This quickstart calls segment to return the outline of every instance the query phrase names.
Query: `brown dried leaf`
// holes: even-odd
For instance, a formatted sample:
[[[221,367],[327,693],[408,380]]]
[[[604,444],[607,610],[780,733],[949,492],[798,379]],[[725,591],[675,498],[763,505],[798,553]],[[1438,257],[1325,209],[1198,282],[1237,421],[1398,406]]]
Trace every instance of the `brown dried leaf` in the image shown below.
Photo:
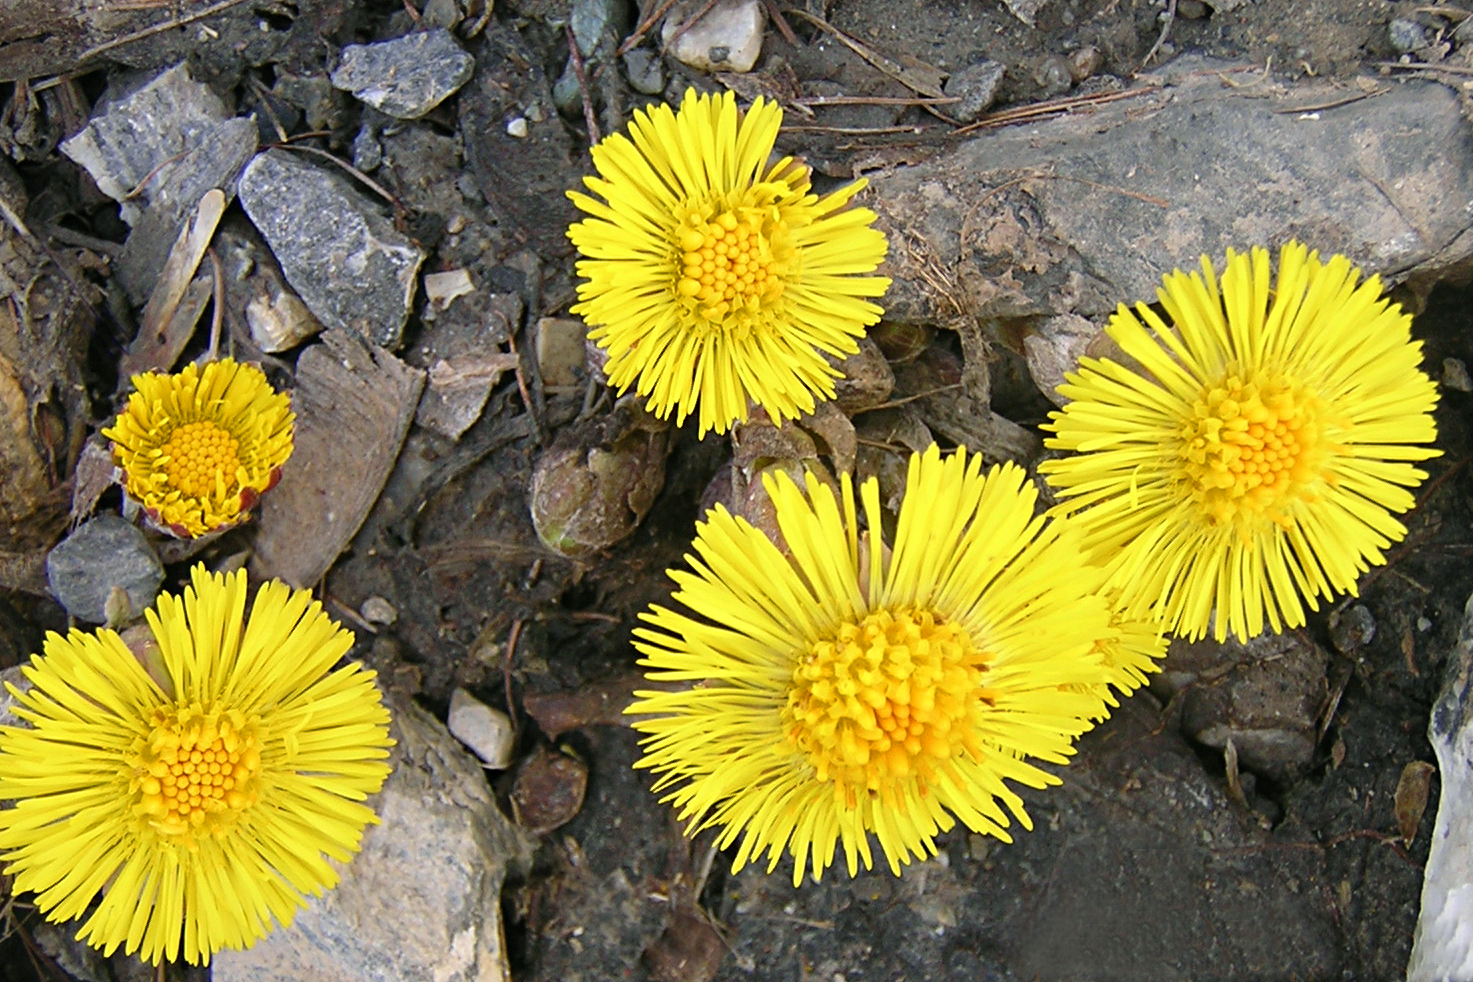
[[[544,747],[540,748],[519,767],[510,799],[516,821],[535,836],[555,830],[570,821],[581,809],[586,792],[588,773],[587,765],[563,753]]]
[[[1428,801],[1432,774],[1436,771],[1434,765],[1424,761],[1412,761],[1403,768],[1394,795],[1394,812],[1398,830],[1404,846],[1410,847],[1415,837]]]
[[[652,978],[660,982],[708,982],[715,977],[726,951],[726,943],[699,910],[689,905],[682,905],[676,908],[661,936],[644,951],[642,958]]]

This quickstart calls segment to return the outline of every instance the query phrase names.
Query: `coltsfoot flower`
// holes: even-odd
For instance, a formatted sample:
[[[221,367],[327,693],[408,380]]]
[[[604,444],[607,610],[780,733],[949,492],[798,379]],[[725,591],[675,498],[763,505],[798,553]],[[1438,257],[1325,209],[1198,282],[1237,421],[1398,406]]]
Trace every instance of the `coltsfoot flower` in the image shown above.
[[[340,875],[327,859],[345,862],[358,850],[364,826],[377,820],[363,800],[379,789],[388,773],[388,714],[373,683],[374,674],[353,663],[334,669],[353,641],[308,594],[273,581],[259,588],[247,616],[246,574],[212,575],[199,565],[182,597],[166,593],[146,615],[152,637],[135,652],[113,630],[51,634],[24,670],[30,689],[11,688],[14,714],[30,726],[0,727],[0,798],[15,805],[0,811],[0,853],[16,892],[31,892],[47,918],[58,923],[85,916],[76,936],[108,953],[119,947],[152,963],[179,958],[206,965],[215,950],[247,947],[278,923],[288,925],[305,899],[335,885]]]
[[[665,104],[635,113],[627,135],[613,134],[591,149],[598,176],[584,179],[590,194],[568,192],[575,205],[590,216],[568,228],[568,237],[584,258],[577,262],[579,302],[571,308],[590,326],[590,337],[610,353],[605,372],[621,394],[632,385],[659,417],[697,415],[699,432],[722,432],[747,417],[749,399],[779,422],[813,410],[816,396],[832,398],[836,373],[823,356],[857,352],[856,340],[883,312],[875,302],[890,280],[870,275],[886,255],[887,244],[869,209],[847,207],[866,182],[857,181],[821,197],[811,192],[808,167],[787,156],[769,163],[783,113],[776,104],[760,98],[743,114],[730,91],[713,97],[688,90],[677,113]]]
[[[1302,625],[1321,598],[1356,590],[1356,579],[1407,531],[1393,515],[1413,507],[1411,491],[1427,474],[1411,463],[1436,456],[1435,437],[1436,387],[1420,369],[1421,345],[1410,338],[1410,316],[1383,298],[1377,276],[1358,283],[1360,272],[1342,255],[1323,261],[1299,243],[1280,250],[1276,283],[1266,249],[1229,253],[1221,280],[1205,256],[1200,274],[1170,273],[1157,293],[1165,318],[1144,304],[1119,308],[1106,330],[1133,364],[1088,357],[1058,390],[1071,402],[1050,417],[1048,446],[1074,452],[1040,467],[1063,500],[1059,508],[1083,527],[1090,556],[1109,567],[1111,586],[1123,592],[1130,615],[1156,617],[1169,632],[1200,639],[1210,627],[1218,640]]]
[[[139,503],[154,524],[184,539],[228,528],[247,519],[260,496],[278,483],[283,465],[292,452],[294,419],[288,394],[275,392],[260,369],[225,358],[204,365],[190,364],[177,374],[144,373],[133,377],[134,392],[112,427],[101,431],[113,443],[113,457],[128,496]]]
[[[1029,760],[1066,763],[1075,737],[1107,712],[1099,690],[1109,678],[1095,643],[1111,635],[1109,606],[1096,592],[1102,574],[1079,560],[1078,543],[1067,529],[1034,516],[1036,493],[1020,468],[1009,465],[982,472],[981,457],[958,452],[945,458],[934,448],[913,456],[891,551],[878,538],[883,519],[876,481],[861,484],[858,504],[847,474],[837,493],[810,475],[803,491],[786,474],[767,479],[784,548],[718,505],[698,528],[690,571],[670,571],[686,614],[655,605],[634,641],[650,680],[695,682],[684,691],[640,691],[628,710],[645,736],[640,766],[660,773],[655,783],[693,832],[720,826],[719,847],[740,840],[736,869],[767,852],[769,872],[790,851],[797,885],[808,868],[819,878],[841,846],[850,874],[872,866],[871,834],[892,871],[935,850],[934,837],[959,820],[971,830],[1008,840],[1011,818],[1031,829],[1021,798],[1008,782],[1039,788],[1060,782]]]

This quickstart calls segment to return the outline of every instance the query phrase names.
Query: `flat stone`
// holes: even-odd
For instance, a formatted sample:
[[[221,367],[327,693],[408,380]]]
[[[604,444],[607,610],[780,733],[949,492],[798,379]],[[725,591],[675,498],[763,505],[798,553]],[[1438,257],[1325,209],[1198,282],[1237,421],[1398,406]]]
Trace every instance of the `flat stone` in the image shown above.
[[[578,384],[585,374],[585,340],[588,329],[582,320],[549,317],[539,319],[535,327],[535,346],[539,371],[543,384],[550,386],[570,386]]]
[[[1221,751],[1231,739],[1243,768],[1281,782],[1297,778],[1315,757],[1318,717],[1326,699],[1328,656],[1325,651],[1297,634],[1264,634],[1247,642],[1174,641],[1152,690],[1166,697],[1180,697],[1183,734],[1201,744]]]
[[[952,74],[947,80],[943,88],[944,95],[959,99],[957,103],[942,107],[945,112],[963,122],[970,122],[979,118],[994,102],[1005,72],[1003,64],[989,60],[983,60]]]
[[[269,150],[257,155],[246,168],[238,187],[242,205],[271,248],[285,276],[305,304],[324,325],[350,331],[391,350],[399,345],[424,253],[379,212],[376,206],[339,176],[282,150]]]
[[[457,687],[452,693],[448,712],[447,725],[451,734],[475,754],[491,770],[505,770],[511,765],[514,747],[514,734],[511,721],[506,713],[484,704],[462,688]]]
[[[129,620],[139,615],[156,600],[164,572],[160,559],[145,535],[131,523],[116,515],[101,515],[83,524],[53,549],[47,556],[47,581],[54,596],[72,617],[94,624],[106,623],[110,612],[115,620]],[[117,609],[120,598],[113,598],[114,590],[121,590],[128,610]]]
[[[343,49],[340,64],[330,75],[333,87],[351,92],[355,97],[383,113],[402,119],[416,119],[429,112],[464,85],[474,73],[475,59],[462,49],[447,29],[433,29],[374,44],[348,46]]]
[[[662,29],[662,42],[668,53],[684,64],[702,71],[750,72],[760,55],[766,22],[766,11],[760,0],[720,0],[695,21],[690,22],[708,6],[699,0],[684,0],[669,11]]]
[[[885,271],[894,281],[885,299],[887,319],[942,324],[970,318],[1001,326],[1012,320],[1021,330],[998,332],[1004,341],[1050,317],[1070,313],[1104,322],[1119,304],[1153,300],[1163,275],[1177,268],[1195,268],[1204,253],[1220,267],[1225,251],[1299,238],[1323,254],[1345,253],[1365,270],[1424,294],[1435,282],[1469,265],[1473,252],[1473,141],[1456,94],[1443,85],[1421,80],[1385,81],[1373,97],[1344,102],[1344,93],[1322,81],[1288,82],[1254,73],[1222,76],[1228,65],[1185,57],[1142,80],[1140,86],[1083,114],[987,131],[926,162],[874,172],[865,199],[893,243]]]
[[[136,222],[157,186],[155,170],[166,162],[205,145],[219,125],[231,116],[222,100],[207,86],[192,79],[188,64],[179,64],[145,80],[131,78],[105,90],[85,128],[59,145],[63,153],[87,170],[102,192],[120,203],[121,217],[131,225]],[[141,185],[142,202],[129,197]]]
[[[501,916],[501,887],[507,875],[526,868],[532,850],[527,836],[500,812],[482,769],[440,722],[409,702],[395,707],[391,734],[397,742],[390,759],[395,769],[371,804],[381,820],[366,831],[361,852],[346,865],[339,886],[310,901],[289,928],[278,928],[247,950],[217,952],[212,961],[214,982],[396,982],[405,978],[443,982],[495,982],[509,979]]]

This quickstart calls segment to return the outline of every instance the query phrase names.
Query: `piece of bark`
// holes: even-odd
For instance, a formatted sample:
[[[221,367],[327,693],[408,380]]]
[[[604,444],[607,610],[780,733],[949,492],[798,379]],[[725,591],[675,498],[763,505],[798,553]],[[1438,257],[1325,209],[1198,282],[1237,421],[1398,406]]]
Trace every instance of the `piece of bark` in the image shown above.
[[[424,384],[424,373],[410,367],[386,351],[342,330],[325,331],[322,342],[305,350],[298,362],[293,404],[296,414],[295,451],[284,467],[281,485],[262,499],[259,531],[251,569],[257,576],[278,578],[302,588],[320,579],[351,540],[381,492],[401,448]]]

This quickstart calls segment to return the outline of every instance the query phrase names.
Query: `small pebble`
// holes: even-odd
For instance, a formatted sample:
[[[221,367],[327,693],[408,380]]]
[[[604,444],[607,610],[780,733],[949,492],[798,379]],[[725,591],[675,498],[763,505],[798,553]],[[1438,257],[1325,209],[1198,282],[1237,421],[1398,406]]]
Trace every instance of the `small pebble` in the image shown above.
[[[376,626],[385,626],[392,625],[397,619],[397,610],[391,602],[381,596],[369,596],[360,607],[359,612],[365,621]]]
[[[1464,362],[1459,359],[1450,357],[1443,360],[1442,386],[1447,389],[1463,392],[1473,392],[1473,381]]]
[[[527,137],[529,130],[528,122],[526,118],[522,116],[516,116],[507,122],[506,127],[506,132],[511,136],[518,139],[523,139]]]
[[[1042,59],[1035,71],[1033,78],[1041,90],[1041,98],[1045,99],[1060,96],[1068,92],[1073,84],[1072,68],[1069,60],[1060,55],[1049,55]]]
[[[1388,26],[1389,40],[1392,48],[1400,53],[1410,53],[1427,46],[1430,42],[1426,27],[1414,20],[1398,17],[1391,20]]]
[[[1208,5],[1201,0],[1178,0],[1176,15],[1181,18],[1188,20],[1199,20],[1208,17],[1211,11]]]
[[[452,735],[479,757],[488,769],[506,770],[511,764],[515,740],[511,721],[507,714],[481,702],[460,687],[452,692],[447,722],[447,726]]]
[[[665,89],[665,75],[662,62],[658,54],[649,48],[637,47],[628,51],[622,56],[625,73],[632,88],[636,91],[646,95],[659,96]]]
[[[1071,75],[1075,83],[1081,82],[1097,73],[1103,62],[1103,55],[1099,49],[1091,45],[1086,45],[1073,52],[1069,57]]]
[[[1329,621],[1329,631],[1331,640],[1337,650],[1344,654],[1351,655],[1368,645],[1374,637],[1376,628],[1374,617],[1364,605],[1358,603],[1331,614]]]
[[[947,113],[962,122],[972,122],[979,118],[994,102],[1005,71],[1003,64],[989,60],[984,60],[952,74],[943,87],[944,95],[960,100],[944,108]]]
[[[717,0],[714,6],[694,0],[684,0],[667,15],[662,30],[662,42],[670,55],[687,65],[702,71],[750,72],[760,55],[766,22],[766,9],[759,0]]]
[[[518,823],[536,836],[555,830],[570,821],[581,809],[586,793],[588,769],[585,764],[567,755],[546,747],[540,748],[519,767],[511,795],[513,813]]]
[[[48,585],[56,598],[72,617],[94,624],[106,623],[110,612],[118,619],[127,620],[141,615],[155,600],[164,574],[163,565],[143,532],[117,515],[103,515],[86,522],[50,551],[46,561]],[[119,602],[130,609],[120,611]]]
[[[342,51],[339,65],[330,75],[333,87],[351,92],[361,101],[389,115],[402,119],[416,119],[426,114],[455,92],[472,77],[475,59],[464,51],[449,31],[438,28],[372,44],[347,46]]]

